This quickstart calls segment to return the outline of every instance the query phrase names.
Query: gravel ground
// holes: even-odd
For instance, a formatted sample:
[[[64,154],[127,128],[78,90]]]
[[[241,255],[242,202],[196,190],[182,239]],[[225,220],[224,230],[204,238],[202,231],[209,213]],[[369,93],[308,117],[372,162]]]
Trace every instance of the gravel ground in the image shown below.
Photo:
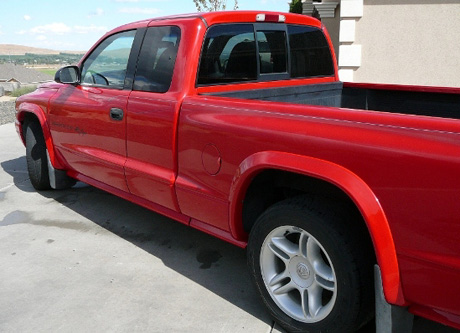
[[[3,101],[1,102],[0,103],[0,125],[6,124],[9,123],[14,122],[15,116],[15,102],[13,101]]]

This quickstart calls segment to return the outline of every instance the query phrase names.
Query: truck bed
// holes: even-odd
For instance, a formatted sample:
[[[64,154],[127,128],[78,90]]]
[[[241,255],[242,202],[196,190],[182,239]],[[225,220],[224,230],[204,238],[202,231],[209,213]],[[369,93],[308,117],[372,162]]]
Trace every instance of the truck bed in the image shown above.
[[[285,102],[299,104],[338,107],[356,109],[380,111],[404,114],[420,115],[444,118],[460,119],[460,89],[452,88],[422,87],[380,84],[365,84],[334,82],[321,84],[274,88],[247,90],[213,93],[213,96],[229,97],[246,99]]]

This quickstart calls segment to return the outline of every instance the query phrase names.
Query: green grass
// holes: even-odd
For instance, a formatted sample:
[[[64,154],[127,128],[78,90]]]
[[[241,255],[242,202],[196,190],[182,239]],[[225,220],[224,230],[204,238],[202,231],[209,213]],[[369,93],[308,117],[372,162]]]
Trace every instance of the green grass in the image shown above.
[[[28,87],[24,87],[16,90],[12,92],[11,96],[14,97],[19,97],[28,93],[35,91],[37,87],[35,86],[30,86]]]
[[[54,77],[55,73],[56,73],[57,69],[53,68],[37,68],[36,70],[45,74],[46,74],[50,75]]]

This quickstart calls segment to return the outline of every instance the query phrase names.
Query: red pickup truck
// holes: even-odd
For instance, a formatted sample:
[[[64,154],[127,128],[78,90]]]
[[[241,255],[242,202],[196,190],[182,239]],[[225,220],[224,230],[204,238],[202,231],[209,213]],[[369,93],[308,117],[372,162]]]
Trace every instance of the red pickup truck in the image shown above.
[[[55,82],[44,84],[34,92],[18,99],[16,128],[25,145],[30,182],[38,190],[70,188],[78,179],[246,249],[249,267],[255,285],[271,315],[288,331],[309,331],[346,332],[358,329],[374,315],[374,290],[377,300],[377,328],[409,327],[413,313],[460,329],[460,89],[410,86],[341,83],[338,78],[335,55],[325,27],[318,20],[301,15],[266,12],[237,11],[172,16],[132,23],[110,31],[85,55],[77,66],[66,66],[56,73]]]

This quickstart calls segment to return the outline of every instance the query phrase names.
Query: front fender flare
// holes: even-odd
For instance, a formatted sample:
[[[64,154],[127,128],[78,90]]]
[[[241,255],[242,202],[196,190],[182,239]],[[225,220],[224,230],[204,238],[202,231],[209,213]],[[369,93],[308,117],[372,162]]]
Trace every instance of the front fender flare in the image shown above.
[[[56,155],[49,125],[46,118],[45,113],[41,107],[37,105],[30,103],[25,102],[20,104],[17,111],[16,120],[16,125],[17,131],[21,138],[21,139],[25,145],[25,139],[23,131],[23,122],[27,115],[28,114],[33,114],[38,120],[41,126],[47,149],[52,166],[57,169],[64,169],[64,167]]]
[[[326,181],[334,185],[347,194],[361,212],[372,239],[378,263],[382,271],[382,277],[385,296],[389,303],[399,305],[406,305],[403,295],[395,246],[389,225],[386,217],[377,197],[369,186],[358,176],[351,171],[341,166],[331,162],[311,157],[275,151],[266,151],[254,154],[245,159],[240,165],[233,179],[229,198],[230,206],[230,229],[233,237],[240,240],[245,239],[246,235],[242,226],[242,204],[246,191],[254,176],[264,170],[275,169],[301,174]]]

